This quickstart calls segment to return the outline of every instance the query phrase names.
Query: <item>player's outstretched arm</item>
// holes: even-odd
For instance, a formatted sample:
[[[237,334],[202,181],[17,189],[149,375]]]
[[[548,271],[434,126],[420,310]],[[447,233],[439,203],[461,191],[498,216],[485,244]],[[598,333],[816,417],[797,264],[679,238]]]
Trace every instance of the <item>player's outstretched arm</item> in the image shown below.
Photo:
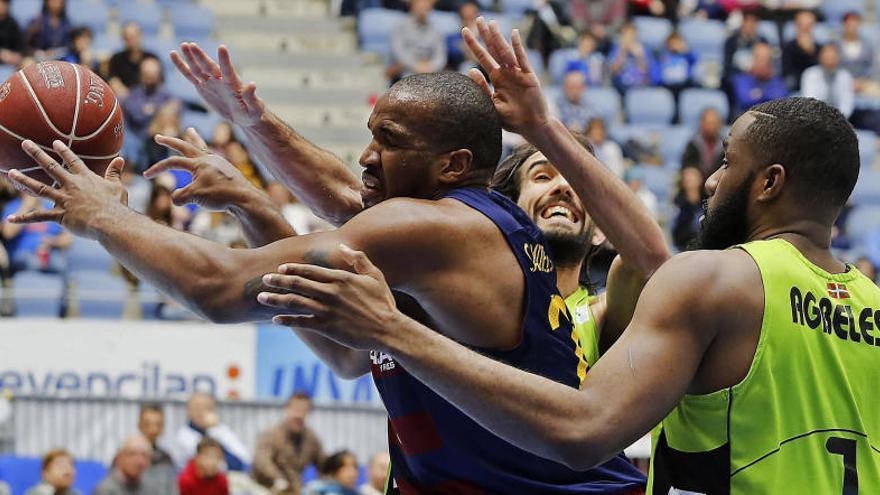
[[[235,69],[227,47],[221,46],[218,51],[218,64],[195,43],[182,43],[179,52],[172,52],[171,57],[177,68],[197,90],[204,100],[225,119],[238,126],[246,135],[250,149],[261,163],[270,168],[274,175],[319,216],[337,226],[343,223],[363,209],[360,193],[362,184],[357,177],[338,157],[310,142],[269,111],[256,93],[256,83],[244,84]]]
[[[303,306],[296,316],[279,317],[286,324],[307,328],[353,348],[384,350],[395,357],[415,376],[489,430],[521,448],[579,470],[589,468],[614,455],[653,428],[689,389],[705,352],[719,331],[724,331],[724,321],[734,321],[742,306],[730,303],[728,281],[719,275],[717,253],[688,253],[665,264],[646,285],[633,321],[620,339],[587,375],[584,390],[580,391],[492,360],[435,332],[396,310],[381,273],[362,252],[346,252],[356,273],[289,263],[286,272],[309,281],[321,280],[321,292],[336,294],[333,304],[312,304],[313,293],[307,288],[297,292]]]

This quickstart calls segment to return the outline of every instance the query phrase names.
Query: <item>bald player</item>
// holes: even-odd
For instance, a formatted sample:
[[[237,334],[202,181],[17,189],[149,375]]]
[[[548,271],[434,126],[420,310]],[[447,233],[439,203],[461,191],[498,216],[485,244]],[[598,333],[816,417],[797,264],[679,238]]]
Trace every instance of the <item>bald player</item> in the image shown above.
[[[357,276],[323,268],[288,266],[287,273],[322,279],[321,295],[332,294],[344,304],[303,310],[285,319],[356,348],[364,346],[393,354],[409,371],[486,428],[526,450],[580,469],[595,465],[655,427],[649,493],[873,493],[880,490],[880,418],[875,412],[880,289],[855,268],[834,258],[830,250],[831,227],[852,191],[859,173],[858,143],[854,132],[841,112],[813,98],[787,98],[758,105],[734,122],[727,140],[724,165],[705,184],[710,195],[700,240],[703,250],[675,256],[657,271],[642,292],[633,319],[621,337],[588,374],[582,391],[572,391],[535,375],[486,358],[401,315],[387,300],[382,274],[360,253],[351,254]],[[525,60],[499,40],[477,55],[489,70],[499,100],[519,93]],[[559,122],[547,116],[546,127],[560,127]],[[562,167],[563,173],[572,178],[577,171]]]

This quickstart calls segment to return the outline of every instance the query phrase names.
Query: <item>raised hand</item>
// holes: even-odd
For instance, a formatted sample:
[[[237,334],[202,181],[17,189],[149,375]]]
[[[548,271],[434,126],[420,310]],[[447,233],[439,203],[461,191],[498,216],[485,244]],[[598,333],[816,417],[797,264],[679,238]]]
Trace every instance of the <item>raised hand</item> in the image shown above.
[[[490,95],[500,116],[505,129],[521,134],[528,140],[531,134],[546,124],[550,118],[547,104],[541,89],[539,78],[530,65],[519,31],[513,30],[511,44],[505,40],[496,21],[487,22],[481,17],[476,20],[479,36],[487,46],[482,46],[476,35],[467,28],[462,29],[463,37],[468,46],[486,72],[494,88],[494,93],[482,73],[474,68],[467,74]]]
[[[226,120],[241,127],[249,127],[258,124],[266,111],[263,101],[255,95],[256,83],[243,84],[233,65],[228,49],[222,45],[218,50],[219,64],[212,59],[196,43],[181,43],[180,52],[172,51],[171,58],[181,74],[194,85],[198,92],[208,105]]]
[[[254,195],[262,193],[244,177],[238,169],[223,157],[210,153],[204,141],[193,128],[188,128],[185,135],[186,140],[156,134],[155,141],[159,144],[179,153],[181,156],[172,156],[155,164],[144,172],[145,178],[152,178],[165,171],[173,169],[192,172],[192,182],[185,187],[175,190],[172,194],[173,203],[178,206],[190,203],[194,203],[209,210],[224,211],[239,205]]]
[[[35,223],[49,221],[60,223],[75,234],[93,238],[97,237],[96,225],[103,221],[112,221],[114,214],[126,208],[127,192],[120,180],[124,159],[117,157],[110,163],[103,178],[90,170],[81,159],[60,141],[54,141],[53,149],[63,160],[65,165],[61,165],[31,140],[25,140],[22,144],[23,149],[56,183],[58,187],[53,187],[30,177],[17,170],[10,170],[8,177],[16,186],[35,196],[54,201],[54,207],[47,210],[37,210],[9,217],[9,221],[15,223]]]

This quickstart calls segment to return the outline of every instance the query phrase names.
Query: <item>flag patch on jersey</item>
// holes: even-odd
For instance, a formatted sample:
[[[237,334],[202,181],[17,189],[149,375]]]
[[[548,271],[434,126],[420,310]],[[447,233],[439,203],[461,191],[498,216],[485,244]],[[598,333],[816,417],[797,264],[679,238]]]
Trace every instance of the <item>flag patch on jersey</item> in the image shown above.
[[[827,290],[830,297],[834,299],[847,299],[851,297],[845,285],[841,283],[827,283]]]

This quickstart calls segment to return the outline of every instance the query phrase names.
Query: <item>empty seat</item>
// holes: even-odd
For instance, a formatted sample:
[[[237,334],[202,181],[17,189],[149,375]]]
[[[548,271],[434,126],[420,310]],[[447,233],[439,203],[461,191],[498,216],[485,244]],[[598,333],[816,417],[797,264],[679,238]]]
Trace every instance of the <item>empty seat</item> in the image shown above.
[[[26,28],[26,25],[40,13],[42,2],[37,0],[19,0],[17,1],[12,1],[10,5],[10,14],[18,21],[23,32]]]
[[[405,18],[406,14],[398,11],[380,8],[368,8],[362,10],[358,17],[358,33],[362,49],[366,51],[372,51],[383,55],[390,56],[390,37],[392,29]]]
[[[705,89],[690,88],[683,91],[680,96],[680,119],[682,124],[692,126],[697,125],[703,111],[708,108],[713,108],[719,111],[722,117],[722,121],[726,122],[729,114],[729,103],[727,97],[722,91]]]
[[[723,22],[712,20],[684,20],[679,25],[679,31],[688,44],[690,48],[702,57],[709,56],[717,56],[722,54],[726,37],[726,29]]]
[[[858,141],[861,166],[864,167],[872,167],[876,158],[877,144],[877,136],[872,131],[856,130]]]
[[[860,173],[859,177],[851,198],[854,204],[862,206],[869,205],[880,206],[880,172],[869,168],[863,168]]]
[[[857,205],[852,211],[847,218],[846,230],[848,238],[854,245],[862,243],[866,235],[870,232],[880,230],[880,205],[873,205],[861,206]]]
[[[431,26],[438,31],[445,37],[457,33],[461,28],[461,24],[459,16],[452,12],[436,11],[432,11],[429,15],[428,21]]]
[[[759,21],[758,29],[758,33],[762,36],[772,45],[776,46],[780,46],[779,31],[776,23],[768,20]]]
[[[105,32],[100,33],[95,33],[92,46],[93,49],[96,54],[102,57],[109,57],[123,49],[123,42],[118,34],[112,34]]]
[[[188,104],[203,105],[202,100],[195,87],[182,75],[176,69],[166,74],[165,86],[171,94]]]
[[[214,28],[214,22],[213,13],[205,7],[188,3],[180,3],[173,5],[170,9],[170,17],[176,36],[182,38],[189,38],[200,39],[210,36]]]
[[[628,121],[633,124],[670,124],[675,112],[675,103],[672,93],[664,88],[633,88],[628,90],[625,96],[625,104]]]
[[[663,48],[667,38],[672,31],[673,27],[671,23],[668,19],[651,17],[640,17],[633,18],[633,22],[638,31],[638,38],[646,47],[650,51],[657,51]]]
[[[79,237],[74,237],[72,242],[67,252],[69,270],[74,271],[102,271],[109,272],[114,262],[113,257],[96,241],[86,239]]]
[[[134,22],[140,25],[141,28],[145,35],[156,35],[159,31],[162,19],[162,13],[161,9],[158,5],[150,3],[143,3],[136,1],[126,1],[119,4],[119,21],[122,25],[128,22]]]
[[[70,273],[71,293],[75,298],[79,317],[86,318],[118,319],[122,318],[129,292],[127,283],[120,277],[104,271],[76,271]]]
[[[60,275],[25,271],[16,273],[13,278],[11,291],[15,307],[15,316],[20,317],[40,317],[51,318],[60,317],[65,283]]]
[[[605,121],[607,125],[612,125],[620,120],[621,110],[621,99],[619,94],[615,89],[604,87],[592,87],[587,89],[584,97],[586,102],[597,110]]]
[[[86,26],[90,28],[95,35],[105,32],[109,18],[108,10],[102,3],[91,0],[69,0],[67,3],[67,12],[72,24],[79,26]]]
[[[520,16],[527,10],[533,8],[534,2],[531,0],[501,0],[501,7],[502,11],[508,14]]]
[[[853,11],[863,13],[865,8],[865,4],[864,0],[826,0],[821,3],[820,9],[828,22],[836,23],[840,21],[845,14]]]

